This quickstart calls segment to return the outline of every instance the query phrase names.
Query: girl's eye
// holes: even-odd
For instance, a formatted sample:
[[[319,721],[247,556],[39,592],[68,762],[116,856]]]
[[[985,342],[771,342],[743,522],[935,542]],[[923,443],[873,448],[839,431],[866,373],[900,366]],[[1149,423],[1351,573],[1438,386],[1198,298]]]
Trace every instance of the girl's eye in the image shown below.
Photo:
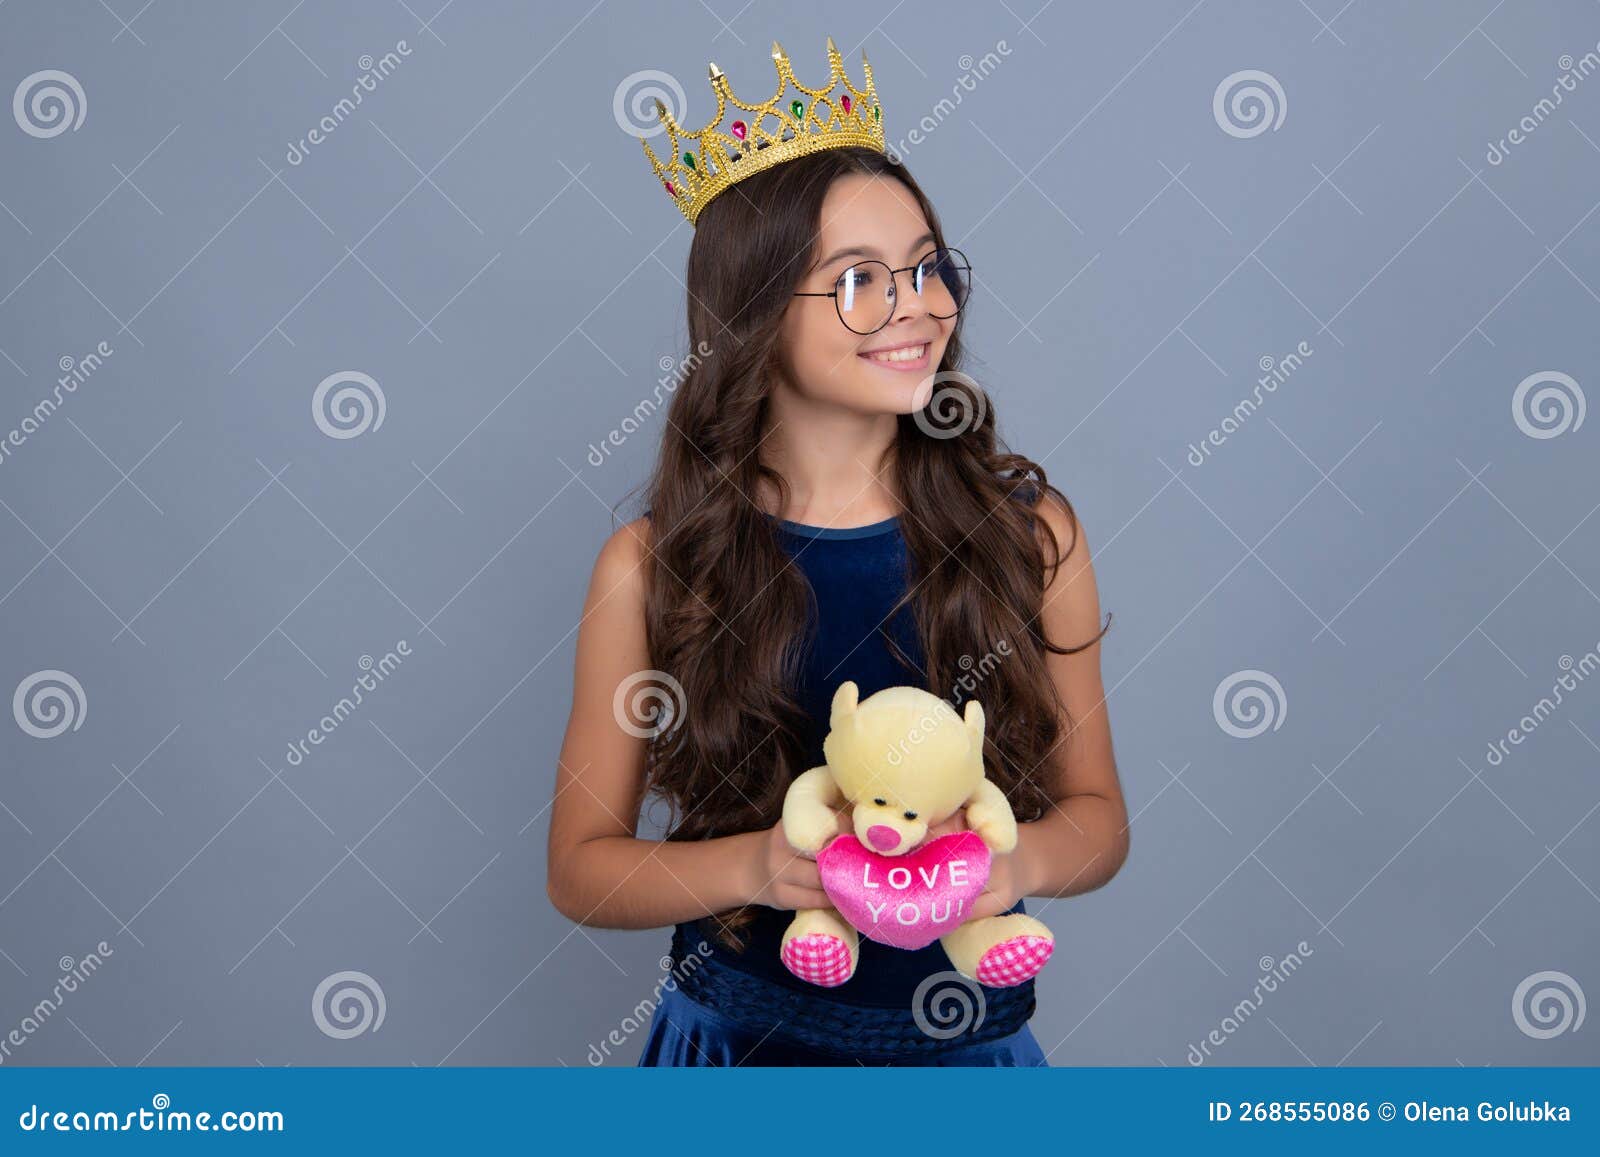
[[[871,287],[875,279],[871,270],[852,267],[843,273],[836,284],[836,289],[842,291],[863,291]]]
[[[886,800],[882,798],[878,798],[873,801],[875,805],[880,806],[886,806]]]

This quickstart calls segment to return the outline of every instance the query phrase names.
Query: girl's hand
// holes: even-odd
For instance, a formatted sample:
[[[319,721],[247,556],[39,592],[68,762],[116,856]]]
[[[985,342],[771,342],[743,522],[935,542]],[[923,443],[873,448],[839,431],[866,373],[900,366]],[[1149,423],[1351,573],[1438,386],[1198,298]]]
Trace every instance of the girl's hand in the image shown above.
[[[973,903],[970,920],[1007,913],[1024,896],[1014,853],[992,856],[989,876],[984,890]]]
[[[750,834],[750,846],[746,866],[747,883],[744,890],[749,902],[782,910],[830,908],[831,903],[822,887],[819,870],[815,861],[790,846],[781,822],[770,828]],[[842,813],[835,813],[842,832],[850,829]]]

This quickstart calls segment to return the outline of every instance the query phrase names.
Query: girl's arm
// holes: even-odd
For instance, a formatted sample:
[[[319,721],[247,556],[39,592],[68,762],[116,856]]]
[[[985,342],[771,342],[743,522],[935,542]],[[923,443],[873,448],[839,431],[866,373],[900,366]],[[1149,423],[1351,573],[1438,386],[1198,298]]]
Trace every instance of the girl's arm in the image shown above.
[[[1018,846],[1009,858],[1015,896],[1066,897],[1105,885],[1123,865],[1129,850],[1128,817],[1116,769],[1100,668],[1101,646],[1098,642],[1070,656],[1047,653],[1047,664],[1072,722],[1062,721],[1061,736],[1046,762],[1030,772],[1054,795],[1056,805],[1037,821],[1019,824]],[[1072,550],[1048,579],[1040,622],[1048,639],[1058,645],[1070,645],[1098,634],[1101,626],[1097,590],[1086,535],[1058,502],[1048,498],[1037,509],[1063,546],[1072,542]]]
[[[644,619],[649,524],[643,519],[625,525],[608,540],[597,558],[578,632],[572,707],[559,761],[548,845],[547,892],[556,909],[577,922],[598,927],[635,929],[661,927],[756,902],[779,908],[818,907],[826,904],[814,862],[793,855],[780,828],[699,841],[659,841],[634,838],[644,791],[647,741],[626,731],[614,714],[613,699],[623,680],[651,668]]]

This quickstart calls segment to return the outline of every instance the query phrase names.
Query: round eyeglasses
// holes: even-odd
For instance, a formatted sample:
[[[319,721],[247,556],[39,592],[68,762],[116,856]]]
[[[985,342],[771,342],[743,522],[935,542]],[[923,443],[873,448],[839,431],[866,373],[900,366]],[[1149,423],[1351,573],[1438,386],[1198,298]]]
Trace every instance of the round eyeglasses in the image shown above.
[[[885,262],[870,260],[855,263],[841,273],[832,291],[794,293],[795,297],[828,297],[833,299],[841,322],[854,333],[865,335],[880,331],[893,318],[897,300],[897,274],[910,272],[912,286],[931,316],[942,319],[953,317],[963,308],[971,288],[971,268],[964,254],[954,248],[935,248],[911,266],[893,270]]]

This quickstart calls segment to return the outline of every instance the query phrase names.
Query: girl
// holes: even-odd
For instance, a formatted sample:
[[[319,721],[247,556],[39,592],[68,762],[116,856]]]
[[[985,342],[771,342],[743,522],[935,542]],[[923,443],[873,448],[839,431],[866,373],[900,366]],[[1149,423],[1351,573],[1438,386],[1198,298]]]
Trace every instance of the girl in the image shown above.
[[[1034,462],[998,448],[992,409],[974,383],[955,372],[970,269],[945,241],[932,206],[905,168],[874,147],[813,151],[749,175],[699,212],[687,268],[689,342],[698,353],[671,402],[643,516],[614,533],[599,552],[579,629],[573,705],[560,760],[548,849],[548,894],[561,913],[588,926],[644,930],[674,924],[671,970],[639,1064],[683,1066],[889,1064],[1016,1066],[1047,1063],[1026,1022],[1034,1010],[1033,980],[1008,988],[981,987],[955,973],[941,945],[905,952],[861,938],[853,976],[832,988],[799,981],[780,961],[780,942],[795,910],[829,906],[814,860],[793,853],[778,818],[789,781],[821,762],[832,692],[848,678],[865,697],[888,685],[916,684],[959,704],[976,697],[988,716],[987,773],[1010,799],[1020,824],[1016,851],[997,858],[973,916],[1025,911],[1023,896],[1066,897],[1102,886],[1128,854],[1127,816],[1115,768],[1099,665],[1100,613],[1087,542],[1069,504]],[[669,701],[652,735],[627,716],[643,680]],[[665,841],[634,837],[647,794],[671,805]],[[935,418],[952,401],[962,420],[946,429]],[[964,826],[960,814],[929,837]]]

